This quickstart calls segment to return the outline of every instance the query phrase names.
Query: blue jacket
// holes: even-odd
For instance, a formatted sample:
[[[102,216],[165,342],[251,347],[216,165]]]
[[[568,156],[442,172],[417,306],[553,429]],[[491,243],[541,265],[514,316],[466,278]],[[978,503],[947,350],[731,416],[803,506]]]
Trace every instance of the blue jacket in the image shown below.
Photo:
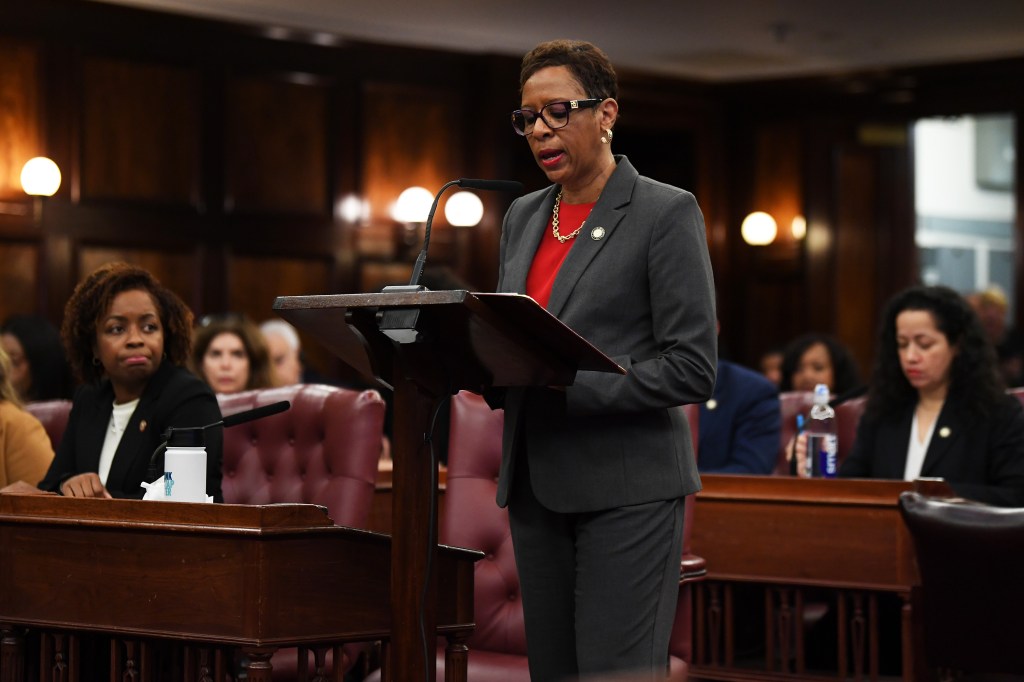
[[[698,463],[699,471],[707,473],[770,474],[775,467],[780,445],[781,418],[778,391],[774,384],[757,372],[721,359],[718,364],[717,378],[712,399],[700,407]]]

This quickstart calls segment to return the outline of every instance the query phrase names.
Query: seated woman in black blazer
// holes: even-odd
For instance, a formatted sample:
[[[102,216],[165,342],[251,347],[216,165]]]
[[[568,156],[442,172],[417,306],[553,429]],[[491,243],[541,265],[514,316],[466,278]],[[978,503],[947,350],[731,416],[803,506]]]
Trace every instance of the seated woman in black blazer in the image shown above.
[[[151,456],[162,442],[162,435],[167,428],[202,426],[221,420],[217,399],[207,385],[184,368],[190,348],[192,313],[175,294],[161,285],[148,271],[125,263],[111,263],[96,270],[78,285],[66,305],[62,333],[72,367],[84,385],[76,392],[66,431],[40,489],[77,497],[113,497],[140,498]],[[207,429],[207,494],[221,502],[222,429]]]
[[[882,319],[877,358],[865,411],[859,425],[853,448],[840,469],[839,476],[912,480],[919,477],[943,477],[960,497],[1001,506],[1024,506],[1024,412],[1017,398],[1007,395],[999,371],[995,353],[971,307],[957,292],[943,286],[914,287],[897,295],[889,303]],[[802,436],[797,448],[798,461],[806,455],[806,439]]]

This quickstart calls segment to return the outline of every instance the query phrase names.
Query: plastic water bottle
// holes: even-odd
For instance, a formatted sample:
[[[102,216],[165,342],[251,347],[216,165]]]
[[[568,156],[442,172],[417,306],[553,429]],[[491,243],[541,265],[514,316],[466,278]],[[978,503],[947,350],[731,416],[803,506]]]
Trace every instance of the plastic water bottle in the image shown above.
[[[806,472],[808,476],[832,478],[836,477],[838,469],[837,462],[837,428],[834,409],[829,405],[830,393],[826,384],[818,384],[815,388],[813,405],[810,412],[806,427],[807,441],[807,451]]]

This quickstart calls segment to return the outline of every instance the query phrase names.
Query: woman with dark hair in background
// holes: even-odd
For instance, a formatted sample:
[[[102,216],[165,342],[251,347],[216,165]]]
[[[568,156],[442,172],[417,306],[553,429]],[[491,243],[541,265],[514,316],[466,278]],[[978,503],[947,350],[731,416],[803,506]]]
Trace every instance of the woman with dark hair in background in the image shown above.
[[[72,392],[72,375],[59,332],[49,321],[42,317],[30,315],[15,315],[8,318],[0,328],[0,343],[10,359],[11,366],[10,381],[23,402],[31,402],[71,398]]]
[[[1006,393],[994,350],[972,308],[957,292],[942,286],[910,288],[891,299],[883,316],[878,341],[877,359],[866,405],[852,450],[840,468],[839,476],[912,480],[919,477],[943,477],[960,497],[1001,506],[1024,506],[1024,412],[1018,400]],[[807,450],[804,436],[797,445],[798,470]]]
[[[189,364],[193,372],[202,379],[217,393],[229,394],[252,389],[275,386],[267,344],[257,326],[244,316],[237,314],[226,314],[206,317],[195,331],[193,345]]]
[[[192,313],[175,294],[161,285],[148,271],[122,262],[102,266],[79,283],[66,305],[62,333],[72,367],[84,385],[76,392],[68,424],[55,458],[39,488],[75,497],[141,497],[150,462],[168,428],[205,426],[221,420],[219,405],[211,390],[184,367],[190,348]],[[221,502],[222,429],[206,430],[207,470],[207,494]]]
[[[714,288],[703,218],[692,193],[641,176],[625,157],[611,154],[612,135],[619,111],[616,74],[605,54],[587,42],[562,40],[541,44],[522,59],[521,108],[511,113],[512,124],[552,185],[515,200],[506,214],[501,235],[498,291],[526,293],[627,370],[624,375],[580,370],[571,387],[507,389],[498,505],[508,507],[516,563],[521,581],[530,672],[533,682],[549,682],[628,672],[633,680],[656,680],[665,676],[678,585],[685,496],[700,488],[688,422],[681,405],[707,401],[714,385],[717,357]],[[492,405],[499,404],[499,395],[487,396]]]
[[[834,395],[841,395],[861,386],[862,382],[857,365],[848,349],[833,337],[823,334],[807,334],[794,340],[787,345],[783,356],[780,391],[813,391],[816,384],[825,383]]]

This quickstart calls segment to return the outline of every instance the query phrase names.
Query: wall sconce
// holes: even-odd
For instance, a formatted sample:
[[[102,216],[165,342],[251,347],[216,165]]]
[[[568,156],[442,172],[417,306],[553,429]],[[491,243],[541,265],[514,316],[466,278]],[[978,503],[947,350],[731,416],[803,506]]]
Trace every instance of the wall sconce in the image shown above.
[[[444,209],[447,222],[451,225],[457,227],[472,227],[479,224],[483,216],[484,209],[481,199],[475,194],[468,191],[461,191],[455,193],[448,198]]]
[[[801,240],[805,238],[807,233],[807,223],[805,217],[801,215],[796,215],[793,219],[791,225],[791,233],[794,239]]]
[[[395,203],[391,208],[391,214],[394,220],[401,224],[398,240],[400,249],[404,250],[407,256],[414,252],[414,248],[419,242],[433,203],[433,195],[423,187],[413,186],[402,191]]]
[[[775,219],[767,213],[758,211],[749,214],[744,220],[741,227],[741,234],[745,242],[754,246],[761,246],[769,244],[776,238],[778,230]]]
[[[43,197],[49,197],[56,193],[61,183],[61,175],[58,166],[51,159],[44,157],[35,157],[26,162],[22,170],[20,178],[23,190],[29,195],[35,197],[34,208],[34,218],[37,223],[42,221]]]
[[[423,187],[413,186],[402,191],[391,210],[392,217],[397,221],[403,223],[425,223],[433,200],[433,195]]]
[[[350,224],[367,224],[370,214],[370,206],[368,201],[355,195],[348,195],[339,201],[336,206],[336,215],[343,221]]]

